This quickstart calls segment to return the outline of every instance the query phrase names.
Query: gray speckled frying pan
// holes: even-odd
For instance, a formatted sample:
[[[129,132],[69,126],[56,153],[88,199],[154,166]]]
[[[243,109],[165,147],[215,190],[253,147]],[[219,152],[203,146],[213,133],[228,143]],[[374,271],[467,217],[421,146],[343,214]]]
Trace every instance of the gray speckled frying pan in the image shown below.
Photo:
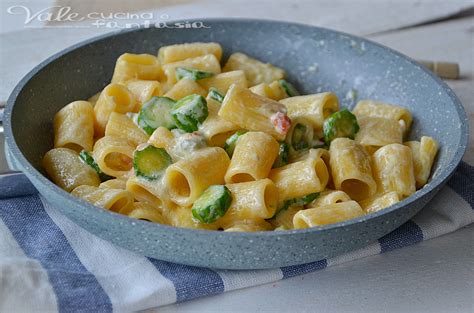
[[[421,209],[445,183],[459,163],[466,148],[468,132],[468,121],[462,106],[452,91],[438,78],[410,59],[385,47],[357,37],[317,27],[273,21],[230,19],[201,20],[208,28],[159,28],[138,29],[112,33],[77,44],[53,56],[37,66],[18,84],[9,99],[5,115],[5,131],[10,163],[15,168],[24,172],[40,192],[60,211],[79,225],[100,237],[138,253],[164,260],[191,265],[231,269],[259,269],[301,264],[333,256],[364,246],[400,226]],[[435,164],[431,181],[414,195],[382,211],[341,223],[318,228],[276,232],[232,233],[175,228],[132,219],[97,207],[69,195],[46,178],[40,164],[41,157],[53,146],[52,122],[54,114],[63,106],[72,101],[87,98],[99,91],[110,81],[116,58],[124,52],[147,53],[155,54],[160,46],[194,41],[215,41],[221,43],[225,51],[224,60],[231,52],[240,51],[288,70],[288,78],[301,91],[306,94],[332,90],[337,94],[343,106],[352,107],[357,99],[372,98],[408,107],[415,117],[410,138],[418,138],[422,135],[432,136],[440,142],[440,151]]]

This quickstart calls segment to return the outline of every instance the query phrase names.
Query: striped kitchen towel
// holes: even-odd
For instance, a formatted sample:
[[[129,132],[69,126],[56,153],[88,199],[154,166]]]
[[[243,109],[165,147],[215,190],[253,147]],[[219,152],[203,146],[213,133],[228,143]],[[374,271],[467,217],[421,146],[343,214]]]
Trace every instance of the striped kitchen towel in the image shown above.
[[[0,312],[41,311],[92,311],[96,312],[140,310],[211,295],[215,295],[228,291],[267,283],[322,269],[330,266],[403,247],[451,232],[474,222],[474,167],[462,162],[451,180],[425,208],[409,222],[365,248],[340,256],[307,264],[266,270],[246,271],[217,270],[181,265],[141,256],[123,249],[103,240],[80,228],[47,204],[40,195],[0,199]]]

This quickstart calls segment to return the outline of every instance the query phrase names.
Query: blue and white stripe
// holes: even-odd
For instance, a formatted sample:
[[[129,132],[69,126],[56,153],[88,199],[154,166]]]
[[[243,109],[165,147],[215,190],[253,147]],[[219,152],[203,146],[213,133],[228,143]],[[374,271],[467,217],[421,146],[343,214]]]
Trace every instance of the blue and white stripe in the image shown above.
[[[0,286],[10,286],[0,292],[0,311],[22,310],[27,311],[95,311],[99,312],[140,310],[217,294],[232,290],[268,283],[322,269],[337,264],[397,249],[448,233],[474,222],[474,167],[463,162],[449,183],[419,214],[396,230],[364,248],[330,259],[317,261],[307,264],[266,270],[248,271],[217,270],[181,265],[145,257],[123,249],[103,240],[80,228],[55,210],[38,195],[0,200]]]

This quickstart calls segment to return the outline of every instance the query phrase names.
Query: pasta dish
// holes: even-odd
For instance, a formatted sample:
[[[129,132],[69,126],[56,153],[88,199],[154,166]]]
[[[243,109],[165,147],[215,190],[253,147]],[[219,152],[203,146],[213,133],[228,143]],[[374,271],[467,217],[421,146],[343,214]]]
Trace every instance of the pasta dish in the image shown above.
[[[100,207],[141,220],[180,227],[228,231],[256,231],[301,229],[341,222],[384,209],[410,196],[427,183],[438,148],[437,141],[424,135],[417,141],[404,141],[412,124],[412,114],[404,107],[374,100],[359,100],[352,111],[340,107],[337,96],[331,92],[302,95],[287,79],[285,70],[238,52],[231,54],[221,68],[222,48],[219,43],[186,43],[161,47],[156,55],[126,53],[118,57],[110,84],[86,101],[80,100],[67,104],[54,117],[54,147],[43,157],[43,167],[53,182],[73,195]]]

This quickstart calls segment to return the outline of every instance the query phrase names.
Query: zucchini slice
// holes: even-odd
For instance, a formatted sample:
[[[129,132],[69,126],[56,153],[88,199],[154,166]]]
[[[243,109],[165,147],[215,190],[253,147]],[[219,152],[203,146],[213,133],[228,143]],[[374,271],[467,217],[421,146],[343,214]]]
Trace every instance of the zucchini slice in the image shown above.
[[[272,168],[275,168],[283,166],[289,163],[289,147],[287,143],[285,142],[279,142],[280,146],[279,147],[279,151]]]
[[[202,123],[208,116],[208,110],[207,103],[204,97],[200,95],[196,94],[192,94],[181,99],[174,105],[171,111],[171,115],[173,119],[176,126],[180,129],[184,131],[189,133],[198,130],[198,125]]]
[[[88,151],[84,150],[83,150],[79,153],[79,157],[82,162],[88,165],[94,169],[97,173],[98,174],[101,181],[105,181],[115,178],[102,172],[100,168]]]
[[[170,114],[171,109],[175,105],[175,101],[171,98],[154,96],[148,101],[144,104],[138,115],[137,120],[138,125],[150,136],[158,127],[165,127],[169,129],[175,128],[176,126]]]
[[[224,150],[228,153],[229,157],[232,157],[233,153],[235,149],[236,144],[239,137],[246,133],[246,131],[237,131],[231,136],[227,139],[224,146]]]
[[[312,193],[305,196],[299,198],[289,199],[283,202],[283,204],[279,207],[275,213],[272,218],[274,218],[281,212],[286,210],[290,207],[293,206],[302,206],[310,203],[318,197],[319,197],[320,193],[318,192],[316,193]]]
[[[291,143],[293,148],[298,151],[299,150],[305,149],[309,147],[309,140],[313,139],[311,138],[307,138],[308,136],[308,130],[306,125],[298,123],[299,124],[296,124],[292,133]]]
[[[220,185],[214,185],[207,188],[199,198],[195,201],[193,205],[192,210],[193,217],[199,221],[199,222],[208,224],[214,222],[218,219],[224,216],[231,204],[232,200],[232,196],[230,190],[226,186]]]
[[[343,137],[354,139],[356,134],[359,130],[359,125],[356,116],[347,109],[343,109],[330,115],[324,122],[323,127],[324,139],[325,143],[329,146],[330,142],[336,138]]]
[[[283,79],[279,80],[278,81],[278,82],[289,98],[290,97],[299,96],[300,94],[296,88],[290,83]]]
[[[158,179],[163,176],[164,172],[168,166],[172,164],[171,156],[167,153],[165,149],[161,148],[157,148],[153,146],[149,145],[144,148],[135,151],[133,157],[133,166],[136,176],[143,177],[149,180],[154,180]]]
[[[224,94],[223,96],[216,88],[212,87],[209,90],[208,96],[212,99],[220,103],[222,103],[224,98]]]
[[[195,81],[206,78],[212,77],[215,74],[211,72],[201,71],[196,69],[183,67],[177,67],[176,70],[176,79],[179,80],[186,78],[191,79]]]

